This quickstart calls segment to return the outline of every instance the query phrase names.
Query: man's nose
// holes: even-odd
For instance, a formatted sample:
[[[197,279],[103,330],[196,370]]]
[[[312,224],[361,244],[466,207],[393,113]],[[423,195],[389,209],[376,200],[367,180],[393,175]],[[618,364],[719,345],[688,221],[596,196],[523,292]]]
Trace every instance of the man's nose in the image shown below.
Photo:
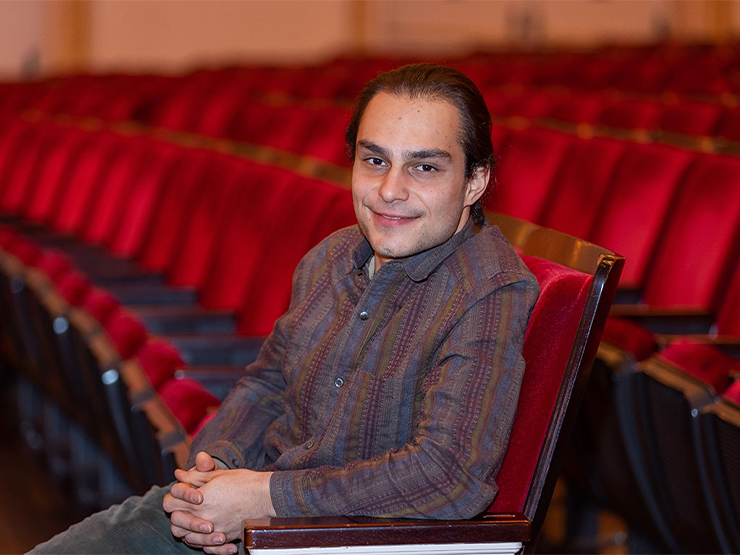
[[[402,201],[408,199],[408,192],[403,174],[399,171],[394,171],[393,169],[385,175],[378,192],[382,199],[388,203],[401,200]]]

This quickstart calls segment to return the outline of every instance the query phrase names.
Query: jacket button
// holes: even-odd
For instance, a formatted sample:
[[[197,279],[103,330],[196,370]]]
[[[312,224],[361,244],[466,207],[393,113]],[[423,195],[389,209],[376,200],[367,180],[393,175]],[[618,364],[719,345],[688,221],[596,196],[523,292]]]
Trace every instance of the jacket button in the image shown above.
[[[334,383],[335,387],[340,388],[343,386],[344,382],[343,378],[339,377],[337,377]]]
[[[306,449],[310,449],[313,447],[314,443],[312,440],[307,441],[304,446],[305,448]]]
[[[363,311],[359,313],[359,318],[364,321],[368,319],[369,317],[369,315],[367,311]]]

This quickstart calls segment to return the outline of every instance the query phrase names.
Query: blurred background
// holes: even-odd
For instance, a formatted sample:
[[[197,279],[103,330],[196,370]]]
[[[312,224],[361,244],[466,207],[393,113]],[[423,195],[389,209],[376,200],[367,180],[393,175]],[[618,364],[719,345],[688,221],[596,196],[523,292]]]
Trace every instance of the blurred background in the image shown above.
[[[424,1],[354,0],[144,0],[1,0],[0,5],[0,76],[7,78],[34,77],[73,71],[135,71],[180,72],[204,65],[249,62],[288,64],[318,62],[346,53],[441,55],[462,54],[481,49],[534,49],[546,47],[590,48],[607,44],[645,44],[668,41],[721,43],[730,40],[740,27],[740,3],[726,0],[449,0]]]

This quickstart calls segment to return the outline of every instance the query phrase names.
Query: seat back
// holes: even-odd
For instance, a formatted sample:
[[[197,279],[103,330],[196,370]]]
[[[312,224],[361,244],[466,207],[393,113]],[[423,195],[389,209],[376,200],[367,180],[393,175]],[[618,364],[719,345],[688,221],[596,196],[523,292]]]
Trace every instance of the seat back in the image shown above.
[[[542,291],[531,316],[525,340],[523,355],[527,364],[508,449],[497,478],[501,490],[488,512],[522,512],[533,522],[533,538],[537,535],[549,503],[575,417],[577,413],[623,264],[623,258],[589,243],[549,229],[536,228],[527,235],[520,247],[523,259],[538,280]]]
[[[740,553],[740,529],[737,524],[740,520],[740,467],[737,463],[737,454],[740,450],[740,381],[729,388],[718,402],[706,406],[700,413],[703,453],[708,469],[709,489],[712,493],[717,510],[717,524],[727,535],[726,540],[731,553]]]
[[[706,361],[704,346],[685,345],[674,358],[687,364],[686,371],[662,356],[656,356],[640,363],[635,373],[630,376],[630,388],[634,400],[635,416],[632,429],[626,432],[640,440],[631,444],[630,460],[644,497],[654,513],[653,518],[666,523],[665,540],[670,549],[690,553],[708,553],[729,552],[726,532],[720,527],[716,527],[717,509],[706,489],[707,467],[698,453],[701,440],[699,422],[696,416],[701,408],[713,403],[716,395],[713,385],[722,386],[724,382],[710,363],[704,370],[692,367],[692,355],[686,350],[694,346]]]

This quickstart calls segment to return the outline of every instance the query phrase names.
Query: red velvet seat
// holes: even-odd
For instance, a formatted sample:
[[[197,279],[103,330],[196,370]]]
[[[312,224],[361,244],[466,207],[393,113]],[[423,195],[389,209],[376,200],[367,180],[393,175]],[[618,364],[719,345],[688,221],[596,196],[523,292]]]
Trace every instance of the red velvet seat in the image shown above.
[[[135,355],[139,348],[143,345],[147,338],[147,331],[143,324],[131,314],[123,310],[119,310],[111,316],[106,324],[105,328],[121,359],[127,359]]]
[[[633,288],[640,287],[644,282],[653,251],[670,212],[671,203],[687,168],[696,155],[688,151],[659,144],[629,144],[616,167],[602,205],[590,231],[585,235],[589,240],[623,254],[626,259],[620,285]]]
[[[601,213],[603,198],[609,189],[614,171],[619,164],[621,157],[627,146],[627,142],[604,138],[594,138],[589,140],[577,139],[573,143],[554,177],[555,186],[551,190],[541,212],[535,220],[539,224],[579,237],[586,237]]]
[[[4,171],[2,190],[0,197],[0,211],[7,214],[19,215],[24,207],[26,202],[32,195],[33,176],[37,169],[37,161],[42,160],[55,141],[53,135],[53,127],[46,125],[33,125],[19,142],[8,169]]]
[[[543,209],[554,182],[554,178],[574,140],[574,136],[542,128],[529,128],[517,133],[509,133],[498,151],[497,158],[501,161],[493,173],[493,189],[488,198],[486,208],[534,222]]]
[[[522,248],[526,262],[538,278],[542,291],[528,328],[524,349],[527,366],[509,446],[497,478],[501,489],[491,508],[492,513],[470,521],[394,521],[357,518],[257,519],[245,521],[244,543],[248,549],[271,548],[294,549],[300,554],[304,548],[344,546],[350,553],[355,547],[371,545],[396,551],[425,552],[424,544],[433,544],[449,553],[462,553],[457,544],[479,544],[481,552],[490,552],[497,547],[503,552],[518,552],[525,541],[533,548],[559,469],[559,449],[555,444],[567,442],[568,430],[560,426],[570,418],[564,416],[564,397],[574,396],[569,410],[576,411],[609,304],[598,308],[588,300],[605,276],[600,272],[591,273],[567,268],[532,254],[556,258],[567,251],[573,255],[574,240],[547,230],[531,231]],[[582,270],[600,260],[608,274],[610,263],[589,247],[580,247],[580,263],[570,262]],[[605,299],[609,299],[617,287],[611,280],[606,287]],[[584,369],[578,381],[578,369],[582,364]],[[588,338],[592,325],[594,335]],[[584,326],[584,318],[591,323]]]
[[[117,299],[103,288],[93,286],[83,300],[81,307],[97,320],[101,325],[106,326],[113,315],[120,310],[121,304]]]
[[[737,240],[740,232],[740,160],[733,157],[716,155],[699,156],[688,172],[672,208],[670,221],[664,230],[643,291],[643,301],[650,306],[677,306],[694,307],[716,313],[730,279],[730,275],[740,250]]]
[[[145,269],[159,273],[168,271],[179,253],[186,255],[202,256],[183,239],[187,234],[197,211],[202,210],[207,211],[213,202],[207,199],[211,196],[218,196],[222,194],[224,175],[227,155],[199,149],[189,149],[179,157],[170,175],[165,178],[160,196],[156,203],[156,214],[152,214],[149,227],[137,258]],[[221,203],[226,199],[220,197]]]
[[[25,219],[33,223],[46,224],[58,213],[60,200],[66,189],[75,187],[69,180],[69,169],[81,154],[88,136],[77,129],[58,128],[53,130],[52,145],[42,158],[37,161],[38,168],[33,176],[33,183],[29,183],[31,193],[24,204],[21,214]]]
[[[707,344],[693,342],[689,340],[680,340],[672,343],[660,352],[659,356],[675,365],[685,372],[711,385],[717,394],[723,394],[731,384],[731,373],[740,371],[740,360],[726,355],[716,348]]]
[[[72,162],[67,175],[67,183],[58,202],[58,209],[50,216],[49,225],[52,230],[62,234],[73,235],[79,232],[90,217],[102,184],[106,183],[106,176],[113,166],[113,158],[125,139],[117,134],[105,131],[87,133],[83,154]]]
[[[549,110],[546,116],[555,120],[579,124],[593,124],[597,122],[604,103],[604,96],[602,92],[596,93],[591,92],[569,91],[567,93],[561,94],[554,97]]]
[[[713,135],[715,129],[723,113],[723,107],[714,103],[694,101],[682,98],[675,103],[666,104],[658,121],[658,127],[663,130],[690,135],[700,135],[709,136]]]
[[[159,391],[165,383],[174,378],[176,371],[185,366],[185,364],[176,348],[166,341],[159,339],[150,339],[145,342],[136,352],[135,356],[152,385],[155,390]],[[187,401],[183,400],[182,405]]]
[[[597,123],[604,126],[625,129],[652,129],[656,127],[662,112],[662,105],[659,101],[641,100],[622,98],[607,98],[601,111]]]
[[[220,401],[211,394],[199,383],[194,380],[185,378],[181,379],[172,378],[163,383],[158,392],[165,404],[172,412],[183,427],[189,434],[194,432],[204,418],[218,407]]]

